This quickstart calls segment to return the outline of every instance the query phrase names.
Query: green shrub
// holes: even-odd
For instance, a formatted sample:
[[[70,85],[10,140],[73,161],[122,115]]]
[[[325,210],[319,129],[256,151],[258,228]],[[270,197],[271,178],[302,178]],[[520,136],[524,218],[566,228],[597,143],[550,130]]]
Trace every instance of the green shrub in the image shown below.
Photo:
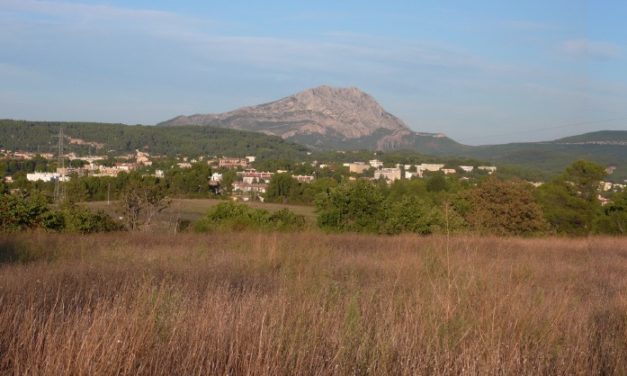
[[[16,194],[7,194],[9,193],[0,194],[0,231],[5,232],[11,232],[25,230],[35,228],[40,226],[43,218],[49,211],[47,204],[47,199],[41,194],[33,192],[33,193],[20,192]]]
[[[440,207],[426,200],[411,196],[405,196],[399,200],[395,200],[387,203],[385,211],[386,213],[386,219],[381,232],[388,234],[397,234],[407,232],[425,235],[437,233],[444,233],[448,230],[452,232],[457,232],[465,227],[465,222],[461,216],[451,208],[444,210]]]
[[[195,223],[194,229],[198,232],[227,231],[262,230],[267,231],[298,231],[303,229],[305,225],[305,220],[303,216],[295,214],[287,209],[282,209],[273,213],[263,209],[254,209],[244,204],[240,204],[232,202],[223,202],[210,209],[204,218]]]
[[[64,208],[61,212],[64,225],[64,231],[85,234],[89,233],[117,231],[124,229],[121,225],[115,221],[107,214],[101,210],[94,212],[87,208],[79,206],[74,205]]]

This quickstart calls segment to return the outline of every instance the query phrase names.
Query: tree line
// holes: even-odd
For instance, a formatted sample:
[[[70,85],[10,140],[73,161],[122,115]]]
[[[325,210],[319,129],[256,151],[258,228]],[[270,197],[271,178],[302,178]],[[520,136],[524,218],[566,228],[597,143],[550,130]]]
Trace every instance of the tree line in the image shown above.
[[[625,234],[627,230],[627,191],[615,193],[604,207],[599,200],[599,183],[605,176],[604,168],[592,162],[576,161],[557,177],[538,188],[518,179],[503,179],[493,176],[486,177],[476,184],[438,174],[422,179],[396,181],[390,185],[383,181],[351,180],[341,175],[321,177],[310,183],[300,183],[288,174],[275,174],[270,181],[265,197],[268,202],[315,205],[317,213],[317,226],[324,231],[339,232],[359,232],[383,234],[415,233],[420,234],[455,233],[471,233],[524,236],[559,234],[579,236],[593,234]],[[115,178],[75,177],[65,184],[66,202],[55,206],[50,203],[52,183],[34,183],[26,188],[17,186],[11,194],[6,186],[0,186],[0,228],[4,231],[16,231],[35,228],[84,233],[124,229],[135,230],[150,225],[156,216],[167,207],[171,197],[207,197],[214,194],[206,181],[212,170],[208,165],[198,163],[187,169],[173,169],[162,178],[135,173],[121,174]],[[302,217],[290,212],[275,214],[264,211],[257,211],[226,202],[211,210],[195,227],[198,231],[259,229],[268,230],[299,230],[304,227],[287,225],[304,223]],[[122,223],[115,221],[102,212],[92,212],[78,202],[107,199],[116,200]],[[235,178],[235,172],[225,172],[225,186]]]

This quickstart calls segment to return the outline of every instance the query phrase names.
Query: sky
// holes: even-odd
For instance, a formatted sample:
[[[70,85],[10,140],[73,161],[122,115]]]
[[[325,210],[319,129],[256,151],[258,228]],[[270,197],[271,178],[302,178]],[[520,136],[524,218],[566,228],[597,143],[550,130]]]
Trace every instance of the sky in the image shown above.
[[[119,122],[130,124],[154,124],[182,114],[216,113],[275,100],[318,85],[357,87],[372,95],[388,111],[402,119],[412,130],[424,132],[441,132],[458,141],[472,145],[545,140],[597,130],[627,128],[627,0],[575,0],[371,1],[367,0],[265,1],[78,0],[0,0],[0,118],[43,120]]]

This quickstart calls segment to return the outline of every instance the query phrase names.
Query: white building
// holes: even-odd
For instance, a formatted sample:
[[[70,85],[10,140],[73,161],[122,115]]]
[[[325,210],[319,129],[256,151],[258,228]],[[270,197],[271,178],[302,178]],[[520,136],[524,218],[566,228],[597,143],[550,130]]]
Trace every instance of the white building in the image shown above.
[[[218,183],[222,181],[223,179],[223,174],[215,172],[211,175],[210,179],[212,182],[216,182]]]
[[[361,162],[355,162],[353,163],[348,163],[346,167],[349,167],[349,171],[350,173],[354,173],[361,174],[371,168],[371,165]]]
[[[376,170],[374,174],[375,181],[376,180],[382,178],[389,182],[402,179],[401,178],[401,169],[397,168],[381,168],[383,169]]]
[[[417,172],[405,171],[405,178],[409,180],[409,179],[416,178],[422,178],[422,171],[420,170],[415,171]]]
[[[493,166],[478,166],[478,170],[486,171],[490,174],[492,174],[497,171],[497,167]]]
[[[417,169],[424,171],[436,172],[443,168],[444,166],[444,164],[443,164],[423,163],[421,164],[416,166]]]
[[[60,179],[61,179],[61,174],[54,172],[35,172],[33,173],[27,173],[26,177],[28,181],[40,181],[47,182],[56,181]],[[69,177],[64,175],[63,180],[64,181],[68,181]]]
[[[370,166],[376,168],[376,169],[381,168],[384,166],[383,162],[376,159],[374,159],[369,161]]]
[[[468,173],[472,172],[474,170],[474,166],[470,166],[462,165],[458,167],[465,172]]]
[[[298,181],[298,182],[305,183],[310,183],[314,180],[314,176],[310,175],[293,175],[292,177]]]
[[[456,170],[454,169],[443,169],[441,170],[445,175],[454,174],[456,173]]]

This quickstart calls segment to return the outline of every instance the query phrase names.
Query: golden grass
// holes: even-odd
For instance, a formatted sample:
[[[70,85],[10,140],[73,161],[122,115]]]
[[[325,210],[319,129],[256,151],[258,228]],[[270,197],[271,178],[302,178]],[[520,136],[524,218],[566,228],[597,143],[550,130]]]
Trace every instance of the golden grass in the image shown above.
[[[445,237],[328,235],[313,232],[297,234],[216,234],[212,235],[106,234],[91,236],[43,234],[39,233],[0,237],[0,249],[6,261],[0,265],[0,374],[231,374],[288,375],[303,374],[367,374],[380,375],[495,374],[522,375],[555,374],[625,374],[627,370],[627,241],[622,238],[558,239],[510,239],[478,237],[454,237],[448,246]],[[6,262],[19,257],[30,262]]]

